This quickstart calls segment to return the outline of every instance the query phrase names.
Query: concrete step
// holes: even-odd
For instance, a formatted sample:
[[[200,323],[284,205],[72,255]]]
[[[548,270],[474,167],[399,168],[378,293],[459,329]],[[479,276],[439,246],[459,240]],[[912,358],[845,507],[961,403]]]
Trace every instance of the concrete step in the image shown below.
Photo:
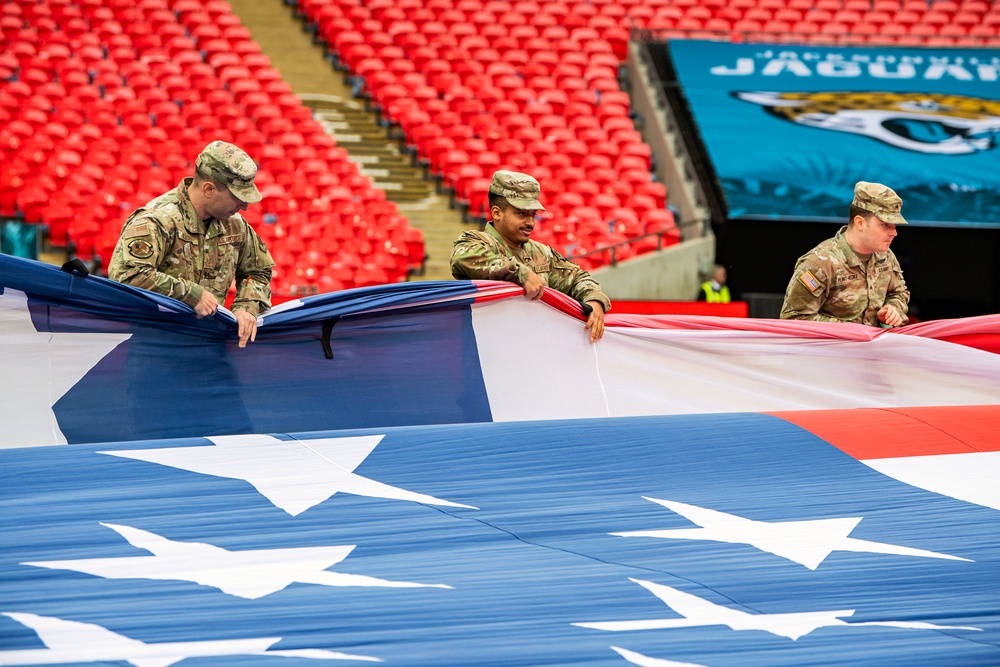
[[[389,137],[385,128],[381,127],[359,101],[338,95],[320,94],[302,95],[303,102],[314,111],[314,115],[340,146],[348,150],[350,160],[358,165],[360,172],[371,179],[374,187],[385,190],[387,198],[398,203],[420,201],[432,194],[435,184],[424,179],[422,171],[413,165],[409,155],[401,152],[399,142]]]
[[[377,113],[367,107],[365,100],[356,98],[347,73],[335,68],[331,56],[295,14],[293,8],[281,0],[230,0],[230,5],[275,67],[307,105],[315,110],[331,134],[376,186],[385,190],[387,198],[397,203],[401,214],[408,218],[412,226],[422,230],[428,259],[422,279],[451,279],[448,263],[453,240],[468,226],[462,222],[460,212],[449,208],[448,196],[438,192],[435,181],[427,178],[422,167],[415,165],[396,137],[390,135]]]
[[[458,212],[448,209],[448,196],[432,195],[419,202],[398,204],[401,214],[407,216],[412,226],[421,230],[424,234],[425,250],[427,257],[424,274],[418,279],[427,280],[452,280],[450,269],[450,255],[453,242],[468,226],[464,225]],[[448,212],[447,216],[442,213],[442,209]]]

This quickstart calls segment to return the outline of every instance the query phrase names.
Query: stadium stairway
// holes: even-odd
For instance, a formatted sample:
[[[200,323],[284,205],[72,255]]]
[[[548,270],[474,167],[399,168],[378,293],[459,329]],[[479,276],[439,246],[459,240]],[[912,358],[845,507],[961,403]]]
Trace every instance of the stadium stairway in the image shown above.
[[[422,168],[412,165],[410,156],[401,151],[397,140],[389,136],[386,128],[380,125],[377,114],[366,108],[363,100],[356,99],[343,73],[334,69],[322,45],[316,43],[289,6],[279,0],[231,0],[230,5],[254,39],[306,106],[315,109],[318,117],[340,146],[348,150],[350,157],[372,181],[374,186],[385,190],[387,199],[396,202],[399,212],[407,217],[412,225],[423,232],[427,259],[423,274],[410,279],[438,280],[451,279],[448,260],[453,240],[469,225],[463,224],[460,213],[449,208],[447,194],[437,194],[434,181],[425,179]]]

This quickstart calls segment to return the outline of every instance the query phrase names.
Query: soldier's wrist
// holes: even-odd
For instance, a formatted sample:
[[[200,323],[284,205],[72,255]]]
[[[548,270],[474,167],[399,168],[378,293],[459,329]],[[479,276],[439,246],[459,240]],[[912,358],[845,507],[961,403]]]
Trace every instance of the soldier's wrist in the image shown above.
[[[202,286],[192,282],[188,292],[183,301],[191,307],[197,306],[201,299],[205,290]]]

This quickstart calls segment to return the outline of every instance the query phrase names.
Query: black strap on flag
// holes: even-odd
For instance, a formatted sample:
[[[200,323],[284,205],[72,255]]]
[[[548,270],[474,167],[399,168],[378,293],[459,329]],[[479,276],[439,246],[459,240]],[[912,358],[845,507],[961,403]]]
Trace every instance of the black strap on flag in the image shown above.
[[[62,265],[61,270],[75,275],[84,276],[84,277],[89,275],[89,270],[81,259],[77,258],[74,258]]]
[[[323,348],[325,358],[332,360],[334,357],[331,344],[332,331],[335,325],[340,320],[339,316],[324,320],[322,327],[322,336],[321,341]]]

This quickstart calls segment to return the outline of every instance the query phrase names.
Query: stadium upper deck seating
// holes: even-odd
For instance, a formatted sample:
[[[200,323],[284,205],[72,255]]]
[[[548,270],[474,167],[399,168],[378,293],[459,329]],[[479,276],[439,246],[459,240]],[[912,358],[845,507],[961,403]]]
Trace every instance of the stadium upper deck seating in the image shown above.
[[[126,213],[174,185],[191,171],[194,155],[213,138],[229,139],[245,147],[261,163],[259,182],[266,199],[247,214],[274,250],[277,292],[296,286],[324,291],[402,277],[423,259],[422,237],[358,171],[295,96],[223,0],[13,0],[0,8],[0,214],[45,224],[54,243],[73,243],[79,253],[108,257]],[[618,72],[632,31],[651,36],[815,43],[992,46],[999,44],[1000,8],[982,0],[365,0],[299,0],[298,7],[344,68],[361,79],[374,107],[405,133],[405,140],[472,216],[483,216],[489,173],[503,167],[532,172],[543,182],[549,210],[536,236],[576,255],[648,233],[661,233],[662,239],[641,239],[615,251],[618,260],[680,239],[662,186],[651,177],[651,154],[633,125],[628,96],[619,89]],[[591,268],[610,260],[610,252],[599,252],[580,260]]]
[[[628,95],[619,89],[618,72],[632,32],[659,38],[685,37],[749,41],[801,42],[827,45],[869,43],[937,46],[986,46],[999,44],[1000,9],[979,0],[560,0],[298,0],[298,8],[344,69],[361,79],[372,103],[388,121],[400,125],[414,154],[454,192],[456,201],[474,217],[484,217],[486,177],[497,167],[531,172],[541,180],[550,208],[535,235],[576,256],[651,231],[651,215],[658,217],[654,230],[662,232],[666,192],[652,179],[650,150],[632,126]],[[647,239],[615,252],[619,259],[657,247]],[[581,262],[592,267],[607,262],[610,253],[596,253]],[[556,195],[570,191],[584,195],[583,203]],[[675,225],[665,237],[667,243],[679,240]],[[652,207],[647,200],[650,188],[659,188]]]
[[[914,46],[997,46],[999,37],[996,28],[1000,20],[1000,10],[984,0],[739,0],[732,2],[713,1],[694,4],[686,0],[666,3],[656,2],[642,4],[655,7],[652,15],[639,17],[635,25],[658,37],[682,36],[730,39],[734,41],[760,41],[801,42],[817,44],[896,44]]]
[[[652,156],[630,117],[629,98],[617,82],[632,26],[624,3],[545,2],[494,0],[376,0],[362,4],[351,0],[301,0],[297,7],[329,47],[337,63],[363,82],[363,90],[387,122],[399,125],[413,154],[438,176],[471,218],[484,218],[489,175],[498,167],[529,172],[541,180],[548,210],[536,231],[536,238],[551,242],[568,254],[577,255],[629,239],[615,225],[623,224],[633,236],[643,235],[650,208],[666,211],[666,191],[651,178]],[[680,240],[676,225],[671,229],[658,228],[661,238],[634,248],[617,248],[616,259]],[[586,193],[589,206],[566,205],[554,194],[566,191]],[[580,262],[592,267],[608,262],[611,253],[597,253]],[[648,191],[656,191],[655,207],[645,205]]]
[[[108,261],[125,217],[138,206],[173,187],[193,171],[193,159],[207,143],[218,138],[242,145],[261,165],[257,180],[265,199],[248,210],[247,216],[276,252],[275,293],[287,292],[296,287],[326,290],[405,279],[408,269],[423,262],[423,239],[357,168],[295,96],[227,5],[218,0],[20,0],[4,3],[0,17],[0,215],[45,224],[53,244],[72,244],[81,256],[98,255]],[[351,273],[326,270],[331,266],[351,266]]]

